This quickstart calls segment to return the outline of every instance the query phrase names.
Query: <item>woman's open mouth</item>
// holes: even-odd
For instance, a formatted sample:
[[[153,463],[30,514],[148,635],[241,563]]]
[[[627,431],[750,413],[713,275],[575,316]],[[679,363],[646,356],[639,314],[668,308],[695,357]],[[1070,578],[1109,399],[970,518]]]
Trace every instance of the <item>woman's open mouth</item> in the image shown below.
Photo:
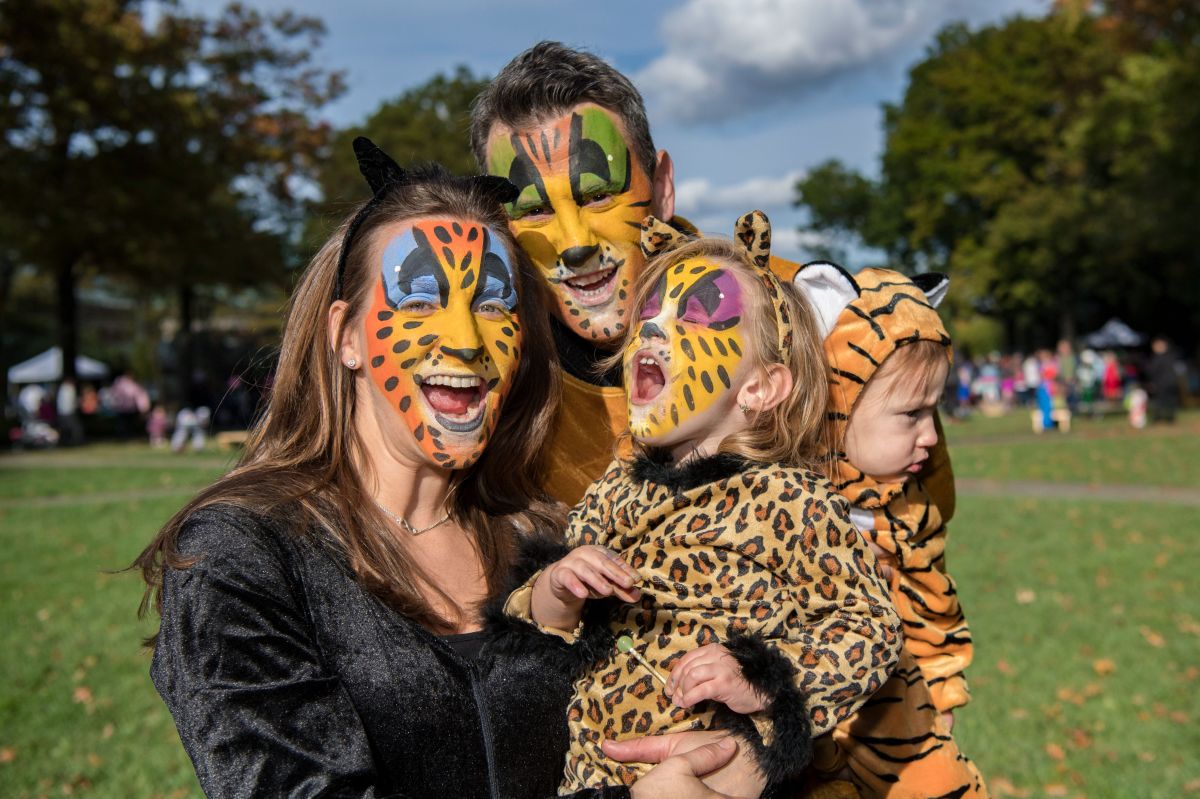
[[[562,281],[572,296],[582,305],[586,307],[600,305],[608,301],[612,297],[616,283],[617,265],[584,275],[568,278]]]
[[[474,431],[483,423],[488,384],[482,377],[475,375],[440,374],[427,376],[417,376],[416,381],[426,404],[430,407],[437,422],[448,431],[461,433]]]
[[[642,350],[636,354],[631,365],[631,402],[636,405],[650,404],[662,391],[666,383],[665,371],[660,360],[647,350]]]

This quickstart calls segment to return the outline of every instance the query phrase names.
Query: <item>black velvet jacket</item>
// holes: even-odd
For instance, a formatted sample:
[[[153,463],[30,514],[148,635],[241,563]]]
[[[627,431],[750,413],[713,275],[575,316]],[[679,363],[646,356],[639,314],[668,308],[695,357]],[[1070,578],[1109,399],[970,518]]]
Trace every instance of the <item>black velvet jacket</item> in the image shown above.
[[[151,669],[154,684],[170,709],[203,788],[209,796],[472,797],[551,797],[560,781],[567,742],[564,711],[571,692],[569,666],[544,645],[525,645],[536,632],[504,621],[495,608],[479,660],[466,662],[438,637],[386,607],[359,586],[335,548],[317,535],[297,536],[246,510],[221,505],[200,510],[187,522],[180,539],[181,552],[201,558],[193,567],[165,574],[161,629]],[[514,582],[559,552],[529,553]],[[592,799],[629,797],[626,787],[612,787],[575,795]]]

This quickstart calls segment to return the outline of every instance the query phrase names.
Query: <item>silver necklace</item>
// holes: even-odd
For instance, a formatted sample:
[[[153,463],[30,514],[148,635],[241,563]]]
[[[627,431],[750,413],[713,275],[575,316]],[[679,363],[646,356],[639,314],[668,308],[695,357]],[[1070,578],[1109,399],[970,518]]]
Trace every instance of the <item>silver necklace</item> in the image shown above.
[[[376,500],[376,505],[390,518],[406,532],[414,536],[422,534],[442,525],[450,519],[451,514],[448,512],[439,520],[423,528],[416,528],[405,518],[395,513]]]

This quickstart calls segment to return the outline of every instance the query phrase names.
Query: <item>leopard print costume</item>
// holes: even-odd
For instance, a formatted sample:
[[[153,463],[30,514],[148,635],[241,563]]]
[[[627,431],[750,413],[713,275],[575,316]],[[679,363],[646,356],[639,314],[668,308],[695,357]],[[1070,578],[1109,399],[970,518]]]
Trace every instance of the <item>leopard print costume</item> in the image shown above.
[[[846,503],[830,493],[826,480],[813,472],[779,465],[752,464],[734,456],[715,455],[674,468],[642,457],[632,464],[616,460],[569,516],[567,545],[595,544],[612,548],[643,575],[641,600],[638,604],[588,603],[602,612],[584,624],[602,623],[610,642],[577,681],[568,713],[570,743],[562,791],[613,783],[632,783],[649,766],[611,762],[599,748],[600,741],[718,726],[733,729],[752,743],[770,783],[789,777],[807,763],[811,737],[830,731],[838,721],[848,718],[885,680],[901,650],[898,621],[865,543],[850,523]],[[618,636],[629,635],[643,658],[664,675],[685,652],[710,643],[724,643],[738,660],[747,680],[770,700],[767,709],[750,717],[737,716],[718,703],[704,702],[692,709],[676,708],[646,669],[610,644]],[[534,576],[508,599],[507,612],[528,619]]]
[[[944,555],[946,528],[939,511],[919,476],[897,483],[882,483],[854,467],[839,449],[829,458],[833,487],[853,504],[852,518],[862,533],[885,553],[880,559],[892,567],[890,592],[904,626],[905,652],[893,678],[855,717],[840,724],[831,737],[817,746],[816,768],[832,773],[848,763],[863,797],[987,796],[977,768],[959,752],[940,714],[970,701],[963,670],[971,661],[972,643],[953,580],[945,571]],[[813,305],[824,328],[831,394],[829,416],[839,448],[857,400],[876,371],[897,347],[919,340],[937,341],[949,350],[950,340],[934,308],[947,286],[944,276],[928,274],[910,278],[890,270],[866,269],[851,277],[835,265],[821,262],[803,267],[795,282]]]

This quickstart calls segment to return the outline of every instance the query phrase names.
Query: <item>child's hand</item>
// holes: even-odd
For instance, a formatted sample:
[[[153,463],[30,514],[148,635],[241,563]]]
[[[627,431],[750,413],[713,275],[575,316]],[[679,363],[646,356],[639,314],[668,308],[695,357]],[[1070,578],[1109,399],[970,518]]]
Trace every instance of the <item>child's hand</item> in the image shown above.
[[[954,724],[954,716],[952,711],[942,711],[941,717],[946,729],[947,734],[952,731]]]
[[[761,711],[766,707],[766,700],[745,680],[739,663],[722,644],[710,644],[687,653],[676,662],[667,681],[666,692],[678,707],[691,707],[705,698],[721,702],[735,712],[746,714]]]
[[[642,577],[614,552],[604,547],[589,545],[578,547],[545,569],[534,584],[531,608],[533,619],[540,624],[564,630],[571,630],[578,624],[583,604],[586,599],[615,596],[627,602],[637,602],[641,592],[636,586]]]

